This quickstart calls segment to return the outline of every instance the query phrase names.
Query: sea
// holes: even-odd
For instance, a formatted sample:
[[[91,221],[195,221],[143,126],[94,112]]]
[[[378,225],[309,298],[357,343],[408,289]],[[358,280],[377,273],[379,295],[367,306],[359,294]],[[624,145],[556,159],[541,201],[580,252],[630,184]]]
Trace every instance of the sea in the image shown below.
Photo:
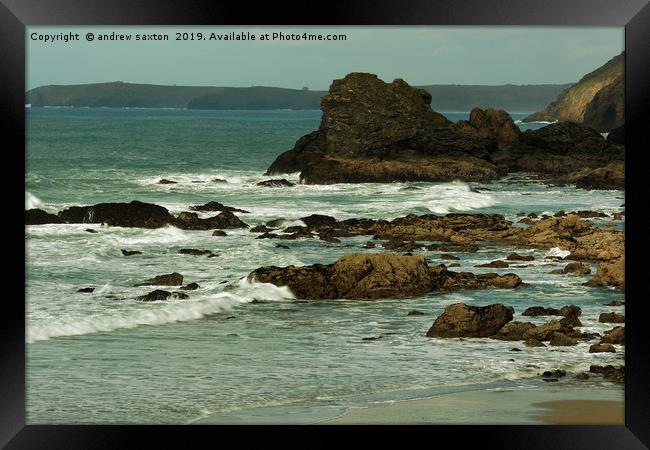
[[[543,391],[550,386],[539,377],[544,370],[565,369],[568,374],[552,387],[582,388],[623,398],[623,387],[596,377],[579,381],[572,376],[594,364],[624,364],[624,347],[616,346],[616,353],[588,353],[589,342],[569,347],[526,348],[522,343],[482,339],[429,339],[424,334],[447,305],[460,302],[479,306],[496,303],[514,306],[516,320],[544,323],[553,317],[521,317],[525,308],[537,305],[556,308],[572,304],[582,307],[583,331],[603,332],[614,325],[598,323],[599,313],[624,309],[603,305],[624,298],[620,291],[582,286],[591,277],[549,274],[567,263],[544,258],[567,255],[562,249],[534,250],[488,245],[475,253],[456,253],[460,270],[481,273],[496,270],[474,267],[516,251],[536,259],[498,272],[516,272],[530,287],[507,290],[461,291],[406,299],[297,301],[288,289],[246,280],[256,267],[331,263],[347,252],[381,253],[382,248],[362,248],[373,236],[343,238],[336,244],[313,239],[288,241],[260,240],[246,229],[226,230],[226,237],[212,237],[210,231],[108,227],[97,224],[26,225],[26,407],[28,424],[87,424],[314,423],[343,414],[347,409],[448,393],[487,390]],[[624,191],[610,190],[593,191],[544,185],[533,174],[513,174],[492,183],[413,183],[301,185],[297,174],[280,176],[296,183],[294,187],[270,188],[255,185],[278,154],[292,147],[298,138],[319,127],[321,111],[202,111],[177,109],[39,108],[27,108],[26,208],[40,208],[53,213],[69,206],[138,200],[162,205],[175,214],[211,200],[249,211],[237,215],[252,227],[279,218],[287,225],[298,225],[302,216],[323,213],[341,219],[364,217],[389,220],[409,214],[498,213],[515,222],[521,213],[553,214],[558,211],[591,210],[612,213],[623,210]],[[155,288],[133,286],[150,277],[173,272],[182,273],[185,282],[201,285],[185,300],[142,302],[134,298]],[[211,250],[217,257],[179,254],[181,248]],[[596,219],[597,226],[623,229],[625,222]],[[546,123],[521,124],[522,114],[511,114],[522,129],[539,128]],[[434,264],[442,263],[439,252],[420,251]],[[468,119],[468,112],[443,113],[452,120]],[[121,249],[142,251],[141,255],[123,257]],[[94,286],[93,293],[77,293],[77,289]],[[177,183],[159,184],[163,178]],[[415,309],[423,315],[407,315]]]

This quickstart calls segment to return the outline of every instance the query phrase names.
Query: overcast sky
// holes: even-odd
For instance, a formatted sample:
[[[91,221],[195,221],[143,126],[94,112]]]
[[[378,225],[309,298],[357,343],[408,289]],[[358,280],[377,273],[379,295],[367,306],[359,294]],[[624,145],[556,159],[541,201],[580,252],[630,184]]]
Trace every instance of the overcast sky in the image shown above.
[[[440,27],[238,27],[29,27],[27,31],[27,89],[47,84],[77,84],[116,81],[170,85],[269,86],[326,90],[333,79],[342,78],[346,73],[354,71],[372,72],[387,82],[399,77],[413,85],[434,84],[533,84],[574,82],[622,51],[624,46],[624,29],[619,27]],[[298,41],[175,41],[175,32],[196,32],[221,34],[231,32],[272,33],[347,34],[347,40],[314,42]],[[97,41],[97,35],[111,32],[135,34],[164,33],[169,35],[170,41]],[[79,42],[47,42],[31,39],[31,33],[55,34],[79,33]],[[90,31],[96,39],[89,43],[84,36]]]

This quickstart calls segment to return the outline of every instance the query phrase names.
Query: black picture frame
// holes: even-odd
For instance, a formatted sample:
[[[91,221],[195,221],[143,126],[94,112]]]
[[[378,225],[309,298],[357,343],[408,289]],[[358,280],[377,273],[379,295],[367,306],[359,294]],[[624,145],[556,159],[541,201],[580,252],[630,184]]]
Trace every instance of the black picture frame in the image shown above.
[[[627,264],[626,341],[625,426],[445,426],[419,427],[408,431],[428,434],[418,436],[441,444],[450,439],[457,446],[472,440],[506,449],[568,448],[573,449],[626,449],[647,448],[650,444],[650,402],[648,362],[650,358],[644,320],[645,296],[636,295],[642,283],[643,261],[640,257],[644,233],[641,229],[642,169],[641,157],[647,146],[644,116],[650,111],[650,7],[647,0],[547,0],[534,2],[517,0],[411,1],[362,1],[320,4],[266,3],[153,0],[108,1],[94,0],[0,0],[0,105],[5,143],[13,136],[15,145],[5,147],[5,154],[19,155],[25,138],[25,27],[40,25],[341,25],[484,25],[625,26],[626,74],[626,242]],[[167,448],[182,444],[186,447],[205,439],[215,445],[228,439],[250,439],[241,430],[220,426],[56,426],[25,425],[25,318],[24,293],[16,279],[25,273],[24,265],[10,282],[15,288],[15,294],[4,298],[5,314],[1,334],[2,357],[0,391],[0,444],[10,449],[103,448],[126,448],[137,445],[135,439],[144,438],[150,445],[160,441]],[[24,202],[24,192],[19,186],[24,156],[14,158],[5,172],[16,177],[11,205],[17,210]],[[338,443],[336,433],[342,427],[303,427],[310,434],[318,434],[320,444]],[[263,438],[292,444],[285,427],[264,427]],[[377,438],[396,430],[392,427],[361,427]],[[19,231],[18,212],[9,231]]]

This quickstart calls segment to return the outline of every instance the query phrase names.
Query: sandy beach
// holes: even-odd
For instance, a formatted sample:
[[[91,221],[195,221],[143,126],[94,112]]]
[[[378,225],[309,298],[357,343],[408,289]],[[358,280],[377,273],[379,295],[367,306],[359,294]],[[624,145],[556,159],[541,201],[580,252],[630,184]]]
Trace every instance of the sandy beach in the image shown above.
[[[466,392],[436,396],[431,398],[384,403],[364,408],[351,408],[342,416],[318,423],[325,424],[624,424],[624,403],[622,392],[603,391],[586,389],[569,389],[542,391],[502,391],[498,390]]]

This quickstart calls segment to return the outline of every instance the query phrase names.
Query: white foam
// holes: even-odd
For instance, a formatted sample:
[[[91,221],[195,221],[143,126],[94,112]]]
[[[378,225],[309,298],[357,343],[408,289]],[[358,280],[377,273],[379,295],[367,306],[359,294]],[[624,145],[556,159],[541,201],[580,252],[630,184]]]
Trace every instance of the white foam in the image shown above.
[[[133,300],[135,309],[131,308],[120,311],[111,310],[111,316],[100,313],[95,315],[91,314],[82,317],[48,320],[46,324],[33,325],[28,323],[26,340],[31,343],[56,337],[83,335],[92,333],[134,328],[144,325],[156,326],[199,319],[232,309],[236,306],[251,302],[254,300],[279,301],[296,298],[287,287],[277,287],[268,283],[260,283],[242,278],[238,284],[239,288],[234,292],[220,292],[201,299],[164,301],[148,303],[143,303]],[[99,289],[97,293],[106,293],[111,291],[111,284],[106,284]]]
[[[563,250],[558,247],[552,247],[546,254],[546,256],[557,257],[565,258],[567,256],[571,254],[571,252],[567,250]]]
[[[43,203],[39,198],[32,194],[28,191],[25,191],[25,209],[27,210],[37,208],[42,208],[43,204]]]

